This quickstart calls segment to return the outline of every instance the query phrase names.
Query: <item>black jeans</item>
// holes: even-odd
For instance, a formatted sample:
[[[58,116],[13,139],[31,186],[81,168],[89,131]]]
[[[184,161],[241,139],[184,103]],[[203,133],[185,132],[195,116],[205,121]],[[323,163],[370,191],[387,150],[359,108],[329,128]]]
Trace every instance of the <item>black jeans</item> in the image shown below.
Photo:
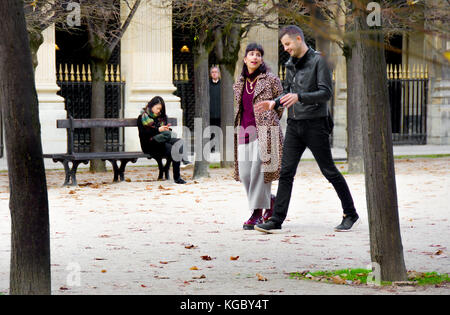
[[[184,144],[183,140],[178,138],[172,138],[164,144],[165,146],[165,150],[164,154],[166,158],[171,160],[173,167],[173,174],[174,180],[176,180],[180,178],[180,162],[184,156]],[[176,144],[180,147],[179,148],[178,152],[172,152],[172,147]],[[177,142],[182,141],[178,145]]]
[[[294,178],[300,159],[306,148],[310,149],[322,173],[333,186],[341,202],[344,214],[349,215],[356,213],[352,197],[345,179],[336,167],[332,158],[331,149],[329,141],[330,129],[326,117],[314,119],[298,120],[289,119],[283,146],[283,152],[279,184],[276,199],[274,206],[274,213],[271,220],[275,221],[281,224],[285,219],[287,214],[291,196]]]

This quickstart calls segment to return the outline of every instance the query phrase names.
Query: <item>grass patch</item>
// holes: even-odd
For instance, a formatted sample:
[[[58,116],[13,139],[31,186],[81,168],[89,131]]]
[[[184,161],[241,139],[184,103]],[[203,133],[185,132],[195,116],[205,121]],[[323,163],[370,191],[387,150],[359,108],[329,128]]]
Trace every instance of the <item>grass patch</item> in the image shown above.
[[[221,168],[221,167],[220,163],[210,163],[209,166],[210,169],[216,169]]]
[[[414,281],[415,282],[419,285],[438,285],[448,283],[450,283],[450,279],[449,274],[440,274],[436,272],[423,272],[425,273],[412,271],[413,272],[408,272],[408,277],[410,281]]]
[[[312,272],[308,271],[289,273],[289,279],[308,280],[328,283],[354,285],[363,285],[367,284],[367,279],[372,270],[357,268],[355,269],[345,269],[330,271],[316,271]],[[432,285],[440,285],[450,283],[450,279],[449,274],[444,273],[442,274],[435,272],[426,272],[408,271],[408,285],[417,285],[421,286]],[[396,283],[384,281],[380,285],[391,285]]]
[[[393,157],[396,159],[400,159],[417,158],[435,158],[450,157],[450,154],[432,154],[426,155],[426,154],[424,155],[400,155]]]

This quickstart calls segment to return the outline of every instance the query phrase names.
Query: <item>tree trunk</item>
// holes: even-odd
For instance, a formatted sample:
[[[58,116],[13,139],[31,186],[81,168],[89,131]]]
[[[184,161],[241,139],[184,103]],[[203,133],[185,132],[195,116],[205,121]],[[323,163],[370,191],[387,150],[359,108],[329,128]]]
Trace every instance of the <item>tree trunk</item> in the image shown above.
[[[105,81],[106,61],[102,60],[92,60],[92,90],[91,113],[91,118],[105,118]],[[91,152],[101,152],[105,151],[105,128],[91,128],[90,148]],[[90,160],[90,171],[95,172],[106,172],[105,162],[101,160]]]
[[[209,135],[203,135],[203,130],[209,126],[210,111],[209,108],[209,80],[208,57],[208,53],[203,43],[200,39],[193,57],[195,65],[194,70],[195,100],[195,115],[194,138],[194,143],[195,159],[193,177],[195,179],[205,177],[209,177],[208,166],[209,168],[209,149],[204,150],[206,144],[209,140]]]
[[[37,54],[40,47],[43,44],[44,40],[43,34],[40,32],[28,32],[29,37],[30,47],[32,59],[33,68],[35,71],[38,65],[38,59]]]
[[[105,118],[105,74],[107,63],[111,55],[112,50],[109,50],[105,41],[96,34],[96,30],[88,26],[92,74],[91,114],[91,118]],[[101,152],[105,151],[105,128],[91,128],[90,148],[91,152]],[[106,172],[105,162],[101,160],[90,160],[90,172]]]
[[[361,106],[359,97],[363,91],[363,72],[360,71],[362,64],[361,56],[356,48],[354,40],[349,40],[346,44],[344,51],[344,55],[346,59],[347,87],[347,150],[348,172],[351,174],[364,173],[363,145],[362,141],[361,110]],[[348,33],[356,32],[354,22],[347,20],[346,27]]]
[[[0,4],[0,28],[2,32],[3,39],[0,43],[0,78],[0,103],[5,124],[5,140],[7,155],[10,190],[11,240],[10,294],[51,294],[49,218],[47,189],[45,171],[42,154],[38,103],[34,79],[34,74],[30,49],[23,10],[23,2],[18,0],[2,0]]]
[[[232,86],[234,82],[233,74],[234,76],[234,71],[230,73],[228,67],[222,65],[220,66],[221,74],[221,95],[222,99],[221,116],[221,126],[223,137],[222,142],[221,163],[221,167],[234,167],[234,133],[228,132],[227,133],[227,129],[234,128],[234,95]]]
[[[347,69],[347,150],[348,172],[351,174],[364,173],[363,145],[362,140],[361,111],[359,95],[361,95],[362,83],[361,61],[356,51],[353,51],[351,56],[346,59]]]
[[[379,264],[381,281],[407,280],[399,222],[392,140],[392,134],[387,84],[386,65],[384,53],[384,43],[382,29],[369,29],[366,20],[366,13],[358,10],[355,25],[357,36],[355,51],[360,56],[361,87],[359,98],[361,106],[364,161],[367,203],[369,222],[371,255],[372,261]]]
[[[233,23],[226,31],[219,29],[216,30],[216,42],[215,51],[220,63],[221,79],[221,126],[223,137],[222,141],[221,162],[221,167],[234,167],[234,133],[227,133],[227,129],[234,129],[234,95],[233,88],[235,68],[238,60],[238,55],[240,48],[240,41],[241,29],[238,25]]]

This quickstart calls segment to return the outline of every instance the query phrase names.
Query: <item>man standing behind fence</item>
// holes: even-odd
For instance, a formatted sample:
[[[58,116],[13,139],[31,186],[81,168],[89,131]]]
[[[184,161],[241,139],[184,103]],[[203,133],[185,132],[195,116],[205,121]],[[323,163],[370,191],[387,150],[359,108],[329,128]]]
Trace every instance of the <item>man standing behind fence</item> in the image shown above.
[[[329,138],[332,128],[332,121],[328,111],[327,102],[332,96],[332,84],[331,73],[324,58],[318,53],[305,44],[303,32],[299,27],[291,25],[284,28],[280,31],[280,40],[284,48],[291,56],[286,65],[286,76],[283,94],[275,100],[261,102],[255,106],[256,110],[262,110],[275,109],[281,106],[288,108],[288,122],[284,144],[280,177],[278,189],[272,217],[266,222],[255,226],[256,230],[267,233],[275,233],[280,230],[287,215],[295,173],[302,155],[306,148],[310,149],[322,173],[333,186],[341,202],[344,214],[341,224],[335,227],[335,231],[349,231],[359,217],[356,212],[351,194],[346,181],[333,162]]]
[[[220,128],[221,124],[221,97],[220,74],[220,69],[216,66],[212,66],[210,70],[210,126],[216,126]],[[216,135],[213,133],[211,136],[211,140],[215,138]],[[215,150],[215,144],[212,148],[212,152],[216,151]]]

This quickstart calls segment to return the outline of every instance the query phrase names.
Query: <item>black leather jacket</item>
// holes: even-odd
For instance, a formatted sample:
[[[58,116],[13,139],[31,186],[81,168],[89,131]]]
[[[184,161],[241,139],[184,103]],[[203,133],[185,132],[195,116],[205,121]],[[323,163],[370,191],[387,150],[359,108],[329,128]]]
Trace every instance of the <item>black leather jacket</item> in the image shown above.
[[[290,57],[286,64],[286,76],[283,85],[283,94],[275,100],[278,106],[281,97],[289,93],[297,93],[299,96],[299,101],[293,105],[288,109],[288,118],[297,120],[324,117],[328,115],[327,101],[332,97],[332,80],[331,73],[325,59],[317,52],[310,47],[305,55],[299,59]]]

